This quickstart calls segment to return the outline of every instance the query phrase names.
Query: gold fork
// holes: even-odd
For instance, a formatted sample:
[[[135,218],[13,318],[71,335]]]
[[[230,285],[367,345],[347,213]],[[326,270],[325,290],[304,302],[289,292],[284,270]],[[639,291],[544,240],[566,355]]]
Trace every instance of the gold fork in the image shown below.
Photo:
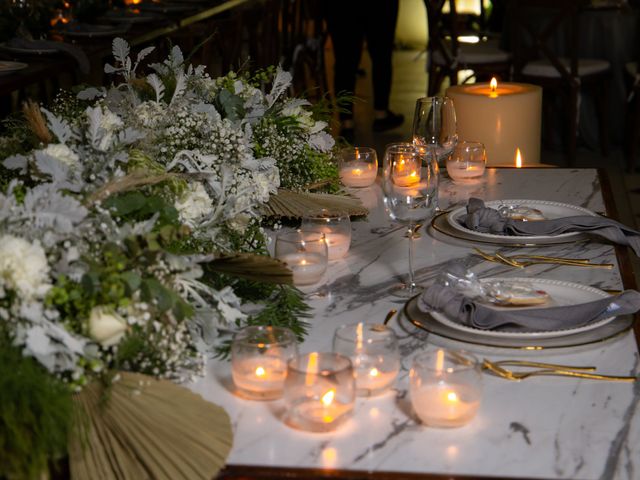
[[[519,381],[534,376],[562,376],[595,380],[600,380],[626,382],[635,382],[638,378],[629,376],[623,376],[603,375],[584,371],[594,369],[594,367],[565,367],[558,365],[533,362],[522,362],[514,361],[492,362],[484,358],[481,367],[497,376],[508,380]],[[546,366],[541,369],[523,372],[517,372],[507,369],[502,366],[507,364],[521,366]]]
[[[548,264],[556,264],[570,266],[577,266],[612,269],[614,264],[603,263],[599,264],[591,263],[587,260],[583,259],[576,259],[557,257],[549,257],[537,255],[516,255],[509,257],[501,254],[497,252],[493,255],[487,253],[477,248],[473,249],[486,260],[496,263],[500,263],[519,268],[524,268],[531,265]],[[527,258],[532,260],[518,260]]]

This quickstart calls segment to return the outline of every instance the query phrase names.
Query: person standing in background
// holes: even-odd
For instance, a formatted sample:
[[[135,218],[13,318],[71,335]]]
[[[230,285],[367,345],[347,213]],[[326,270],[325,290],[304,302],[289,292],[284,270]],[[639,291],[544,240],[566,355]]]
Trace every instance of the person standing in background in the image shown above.
[[[364,41],[371,58],[374,101],[374,114],[373,131],[386,131],[400,126],[404,120],[404,116],[392,112],[389,107],[392,78],[392,53],[400,0],[347,0],[343,1],[329,0],[326,4],[326,15],[328,31],[331,36],[335,60],[334,72],[335,70],[334,87],[336,94],[347,92],[351,94],[355,91],[356,79]],[[353,105],[349,105],[346,111],[340,113],[341,129],[340,134],[349,141],[353,140],[355,124],[353,114]]]

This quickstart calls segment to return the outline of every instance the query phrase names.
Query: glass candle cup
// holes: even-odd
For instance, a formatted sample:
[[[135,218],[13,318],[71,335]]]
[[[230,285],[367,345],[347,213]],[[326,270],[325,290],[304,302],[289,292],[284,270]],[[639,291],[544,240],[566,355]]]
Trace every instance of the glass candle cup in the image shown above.
[[[366,147],[352,147],[343,149],[339,153],[339,175],[342,183],[348,187],[368,187],[374,183],[377,175],[378,164],[376,151],[372,148]]]
[[[331,261],[344,257],[349,249],[351,240],[351,224],[349,215],[344,212],[331,212],[327,209],[323,209],[312,213],[302,218],[301,231],[314,231],[324,234],[327,242],[328,256],[328,260]]]
[[[333,348],[334,352],[347,356],[351,359],[356,377],[356,394],[360,396],[371,396],[383,393],[391,387],[394,383],[400,368],[400,357],[396,335],[390,328],[380,324],[368,324],[361,322],[354,325],[344,325],[336,330],[333,340]]]
[[[422,422],[428,426],[441,427],[461,427],[473,419],[479,408],[482,395],[482,378],[479,364],[475,357],[463,351],[451,351],[443,349],[421,353],[414,359],[410,373],[410,396],[413,409]]]
[[[277,235],[275,246],[275,257],[285,263],[293,272],[293,280],[294,284],[299,286],[315,284],[320,281],[327,267],[328,259],[328,250],[325,235],[319,232],[309,232],[299,230],[292,232],[282,232]]]
[[[231,366],[232,378],[237,388],[237,393],[246,398],[258,400],[269,400],[278,398],[282,396],[287,369],[287,362],[296,356],[298,351],[296,338],[292,331],[282,327],[260,326],[249,326],[238,332],[234,337],[231,348]]]
[[[483,143],[464,141],[457,144],[453,151],[453,153],[447,160],[446,165],[447,171],[451,179],[456,183],[472,182],[478,180],[484,175],[486,163],[486,157],[485,148]]]
[[[347,357],[334,353],[323,353],[314,352],[289,360],[284,392],[284,400],[286,408],[285,422],[293,427],[308,431],[323,432],[334,430],[344,423],[352,414],[355,401],[355,378],[351,361]]]

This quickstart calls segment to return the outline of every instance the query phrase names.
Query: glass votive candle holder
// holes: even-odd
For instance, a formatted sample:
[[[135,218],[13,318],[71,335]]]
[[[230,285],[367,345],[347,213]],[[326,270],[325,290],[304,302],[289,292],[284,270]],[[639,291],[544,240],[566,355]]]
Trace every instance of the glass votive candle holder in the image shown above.
[[[378,164],[376,151],[372,148],[368,147],[349,147],[339,151],[339,175],[342,183],[348,187],[368,187],[374,183],[377,175]]]
[[[456,145],[451,156],[447,160],[446,164],[447,172],[452,180],[457,183],[473,182],[480,179],[484,175],[486,164],[486,156],[484,144],[478,142],[462,141]]]
[[[369,324],[361,322],[354,325],[344,325],[336,330],[333,340],[333,351],[351,358],[356,377],[356,394],[360,396],[371,396],[383,393],[393,385],[400,369],[400,357],[397,338],[393,330],[381,324]]]
[[[232,378],[237,389],[238,394],[249,399],[262,400],[269,400],[281,397],[287,372],[287,362],[292,358],[296,357],[298,352],[296,338],[292,331],[283,327],[261,326],[249,326],[238,332],[233,339],[231,349],[231,366]]]
[[[325,353],[314,352],[289,360],[284,392],[284,400],[286,409],[285,420],[290,426],[304,430],[318,432],[324,432],[333,430],[337,428],[350,418],[354,409],[355,397],[355,379],[352,364],[348,357],[334,353]]]
[[[479,408],[482,396],[482,379],[480,367],[476,358],[466,352],[439,349],[420,354],[414,359],[410,372],[410,396],[412,405],[416,414],[425,425],[437,427],[461,427],[473,419]]]
[[[349,215],[345,212],[332,212],[326,209],[323,209],[303,217],[301,224],[301,231],[315,231],[324,234],[326,239],[328,252],[328,260],[331,261],[344,257],[349,249],[351,241],[351,224]]]
[[[315,284],[320,281],[327,268],[328,258],[328,250],[325,235],[319,232],[297,230],[292,232],[282,232],[277,235],[275,245],[275,257],[286,264],[293,274],[293,283],[299,286]]]

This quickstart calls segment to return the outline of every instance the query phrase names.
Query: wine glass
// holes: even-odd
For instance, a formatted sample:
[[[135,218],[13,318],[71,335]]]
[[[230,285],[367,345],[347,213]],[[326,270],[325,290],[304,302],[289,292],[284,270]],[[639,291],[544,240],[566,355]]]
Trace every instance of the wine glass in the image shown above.
[[[456,125],[456,117],[453,102],[449,97],[434,96],[419,98],[416,103],[412,132],[413,136],[413,142],[415,145],[435,147],[438,162],[442,164],[444,160],[453,150],[458,140]]]
[[[413,243],[415,226],[433,217],[436,211],[437,199],[438,172],[434,149],[415,146],[410,143],[396,143],[387,146],[383,162],[383,178],[382,182],[385,208],[390,217],[397,222],[407,225],[409,241],[409,275],[408,282],[395,288],[391,293],[402,298],[409,298],[419,293],[422,289],[416,285],[413,264]]]

